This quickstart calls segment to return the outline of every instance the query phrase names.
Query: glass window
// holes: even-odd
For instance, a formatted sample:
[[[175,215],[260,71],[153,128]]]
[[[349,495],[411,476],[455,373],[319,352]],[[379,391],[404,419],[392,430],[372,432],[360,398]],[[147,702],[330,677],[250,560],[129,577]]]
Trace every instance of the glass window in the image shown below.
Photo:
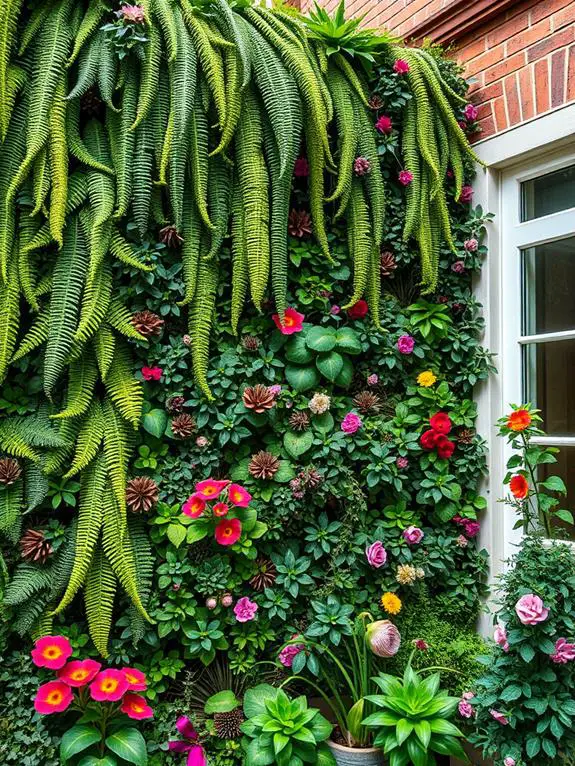
[[[539,245],[522,251],[524,292],[523,335],[531,335],[575,329],[575,236]]]
[[[534,404],[542,410],[543,428],[550,436],[575,436],[575,340],[567,340],[542,343],[532,343],[524,346],[524,372],[525,400]]]
[[[571,165],[560,170],[540,176],[521,184],[521,221],[524,222],[565,210],[575,206],[575,165]]]

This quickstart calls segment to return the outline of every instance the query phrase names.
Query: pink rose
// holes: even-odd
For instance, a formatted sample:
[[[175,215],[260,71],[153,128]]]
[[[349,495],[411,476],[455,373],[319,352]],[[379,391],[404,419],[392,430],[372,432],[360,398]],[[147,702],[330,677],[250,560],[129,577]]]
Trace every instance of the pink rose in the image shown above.
[[[575,644],[570,643],[569,644],[565,638],[560,638],[556,641],[554,654],[550,655],[550,659],[557,664],[564,664],[575,659]]]
[[[368,563],[375,568],[379,568],[385,564],[387,560],[387,553],[381,541],[376,541],[367,547],[365,552]]]
[[[500,712],[496,710],[492,709],[489,712],[494,719],[502,725],[508,725],[508,719]]]
[[[465,106],[464,113],[465,119],[471,122],[476,120],[478,115],[478,111],[474,104],[469,103]]]
[[[403,531],[402,535],[405,540],[410,544],[419,544],[425,535],[421,529],[411,525]]]
[[[467,719],[474,717],[475,713],[474,709],[468,701],[461,699],[458,704],[458,708],[459,714],[463,717]]]
[[[410,68],[408,62],[402,59],[397,59],[394,63],[393,68],[394,72],[401,75],[408,73]]]
[[[451,270],[455,273],[461,274],[465,272],[465,265],[463,261],[461,260],[456,260],[451,266]]]
[[[362,426],[362,421],[360,417],[356,414],[350,411],[344,418],[341,424],[341,430],[348,434],[352,434],[358,431]]]
[[[380,133],[390,135],[393,129],[392,121],[390,117],[386,115],[381,115],[375,124],[376,128]]]
[[[545,607],[540,597],[534,594],[526,594],[519,599],[515,606],[515,610],[522,624],[532,626],[537,624],[546,620],[549,614],[549,609]]]
[[[402,185],[407,186],[413,181],[413,175],[410,171],[402,170],[398,175],[398,180]]]
[[[478,240],[475,238],[471,238],[469,239],[464,241],[463,245],[465,250],[469,252],[473,252],[477,251],[479,244]]]
[[[494,640],[505,652],[509,652],[509,646],[506,628],[503,626],[498,625],[495,629],[494,634]]]
[[[471,203],[473,196],[473,190],[472,186],[468,185],[463,185],[460,196],[458,201],[465,203]]]
[[[280,662],[284,667],[291,668],[293,663],[294,658],[302,651],[306,648],[303,644],[288,644],[279,652],[278,658]]]
[[[243,623],[251,621],[255,618],[258,607],[257,603],[253,602],[247,597],[242,597],[237,602],[233,609],[237,621]]]
[[[405,355],[408,355],[412,353],[415,345],[415,339],[409,335],[405,334],[405,335],[400,336],[397,342],[397,347],[400,352]]]

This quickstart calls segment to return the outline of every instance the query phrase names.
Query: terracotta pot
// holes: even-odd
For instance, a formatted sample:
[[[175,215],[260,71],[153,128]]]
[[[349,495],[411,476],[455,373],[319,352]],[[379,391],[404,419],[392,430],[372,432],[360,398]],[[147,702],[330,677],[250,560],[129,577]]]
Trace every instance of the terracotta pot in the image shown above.
[[[382,751],[377,748],[352,748],[344,746],[328,740],[327,744],[335,758],[338,766],[383,766],[386,762]]]

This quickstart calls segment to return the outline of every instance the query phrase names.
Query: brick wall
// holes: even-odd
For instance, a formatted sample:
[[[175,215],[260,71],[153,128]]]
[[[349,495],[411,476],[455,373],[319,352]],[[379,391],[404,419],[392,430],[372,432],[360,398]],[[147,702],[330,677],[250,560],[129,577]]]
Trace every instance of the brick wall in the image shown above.
[[[482,130],[480,137],[484,138],[575,100],[575,0],[519,0],[509,8],[455,41],[452,55],[466,66],[465,74],[471,81],[471,99],[479,108],[479,118]],[[456,0],[347,0],[348,15],[366,14],[364,23],[369,26],[384,27],[407,39],[417,33],[417,28],[443,9],[455,4]],[[337,5],[337,0],[325,0],[324,4],[331,9]]]

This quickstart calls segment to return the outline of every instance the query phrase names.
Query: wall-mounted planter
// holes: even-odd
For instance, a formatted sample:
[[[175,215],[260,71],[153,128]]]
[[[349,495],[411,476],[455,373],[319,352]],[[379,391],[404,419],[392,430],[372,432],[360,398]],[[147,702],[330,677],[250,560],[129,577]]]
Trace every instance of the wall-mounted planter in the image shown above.
[[[381,750],[377,748],[350,748],[336,743],[329,740],[327,744],[335,758],[338,766],[384,766],[386,761]]]

